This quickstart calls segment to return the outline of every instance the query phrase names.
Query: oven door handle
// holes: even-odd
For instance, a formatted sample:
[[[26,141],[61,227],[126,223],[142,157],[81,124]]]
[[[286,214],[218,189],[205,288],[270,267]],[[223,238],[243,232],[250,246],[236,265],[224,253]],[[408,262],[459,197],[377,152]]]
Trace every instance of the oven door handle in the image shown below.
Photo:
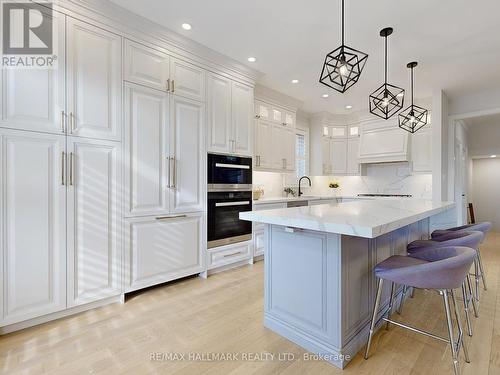
[[[224,163],[215,163],[215,167],[224,168],[242,169],[246,169],[249,170],[250,168],[250,166],[246,165],[230,164]]]
[[[215,203],[215,207],[221,207],[232,206],[249,205],[250,203],[250,201],[236,201],[234,202],[225,202]]]

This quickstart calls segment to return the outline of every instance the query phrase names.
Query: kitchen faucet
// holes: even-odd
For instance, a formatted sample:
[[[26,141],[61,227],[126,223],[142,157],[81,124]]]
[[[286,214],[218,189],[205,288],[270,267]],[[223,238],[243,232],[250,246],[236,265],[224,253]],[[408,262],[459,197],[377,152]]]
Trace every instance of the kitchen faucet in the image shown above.
[[[311,187],[311,182],[310,178],[306,176],[302,176],[299,180],[298,195],[299,198],[303,193],[301,190],[301,183],[302,179],[307,179],[309,183],[309,187]]]

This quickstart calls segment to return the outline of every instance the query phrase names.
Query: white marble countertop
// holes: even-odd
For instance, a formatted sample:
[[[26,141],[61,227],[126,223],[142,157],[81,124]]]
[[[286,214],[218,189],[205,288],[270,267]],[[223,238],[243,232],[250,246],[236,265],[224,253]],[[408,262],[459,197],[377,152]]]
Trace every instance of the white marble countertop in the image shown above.
[[[447,210],[454,206],[454,202],[434,202],[429,200],[401,198],[399,199],[387,199],[359,200],[343,203],[329,203],[311,206],[254,211],[240,213],[240,219],[245,220],[311,230],[370,238],[374,238],[397,229]]]

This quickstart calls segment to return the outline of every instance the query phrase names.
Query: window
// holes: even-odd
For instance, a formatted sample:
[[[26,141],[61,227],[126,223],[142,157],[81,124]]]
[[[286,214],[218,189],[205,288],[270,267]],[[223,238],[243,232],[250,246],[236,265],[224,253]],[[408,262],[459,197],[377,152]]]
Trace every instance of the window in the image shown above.
[[[307,165],[307,158],[306,135],[303,133],[297,133],[296,136],[296,172],[296,176],[299,177],[306,175]]]

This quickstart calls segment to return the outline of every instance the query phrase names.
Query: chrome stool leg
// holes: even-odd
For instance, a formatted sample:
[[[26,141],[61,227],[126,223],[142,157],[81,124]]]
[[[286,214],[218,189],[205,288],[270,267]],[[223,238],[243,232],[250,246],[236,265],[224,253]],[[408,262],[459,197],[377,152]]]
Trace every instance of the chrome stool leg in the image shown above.
[[[374,302],[374,306],[373,310],[372,317],[367,344],[364,357],[366,359],[368,359],[370,347],[371,347],[371,343],[375,327],[377,315],[379,308],[382,290],[383,284],[383,279],[379,278],[375,301]]]
[[[453,367],[455,375],[460,375],[460,368],[458,356],[453,336],[453,323],[451,317],[449,302],[448,297],[448,291],[443,289],[442,293],[445,309],[448,329],[449,341],[450,346],[453,360]]]
[[[464,337],[463,332],[462,323],[457,305],[455,294],[453,290],[450,290],[455,313],[455,318],[456,318],[459,335],[457,343],[457,356],[458,354],[461,346],[464,352],[465,362],[470,363],[469,353],[464,341]]]
[[[469,298],[472,303],[474,314],[477,319],[479,316],[477,307],[476,300],[473,294],[472,284],[470,279],[470,275],[467,275],[466,278],[467,285],[469,293]]]
[[[487,290],[486,279],[485,281],[485,276],[481,254],[479,250],[477,250],[477,257],[480,273],[480,278],[482,279],[483,285],[485,291]]]
[[[390,318],[392,311],[393,307],[393,303],[395,288],[395,283],[393,282],[391,282],[391,288],[389,304],[387,313],[389,318]],[[386,330],[390,329],[389,328],[389,323],[387,320],[386,325]]]
[[[476,301],[478,301],[480,300],[479,281],[479,271],[478,258],[476,255],[476,257],[474,260],[474,267],[475,285],[475,295]]]
[[[471,336],[473,335],[472,327],[469,314],[469,298],[466,290],[465,281],[464,282],[461,288],[465,314],[468,331],[468,335]]]
[[[397,312],[400,316],[402,313],[403,307],[405,299],[408,289],[407,285],[403,286],[403,290],[401,294],[401,297],[400,302],[397,309]],[[413,291],[413,288],[412,289]]]

